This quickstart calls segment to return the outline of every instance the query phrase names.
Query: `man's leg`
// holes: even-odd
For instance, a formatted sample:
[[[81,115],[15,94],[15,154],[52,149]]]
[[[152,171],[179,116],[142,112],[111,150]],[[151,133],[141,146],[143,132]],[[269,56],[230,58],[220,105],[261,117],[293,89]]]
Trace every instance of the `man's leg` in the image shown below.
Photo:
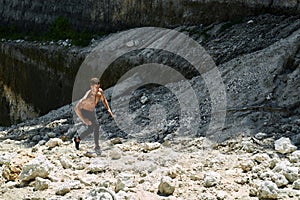
[[[86,137],[87,137],[87,135],[94,131],[94,127],[96,116],[95,118],[95,113],[93,111],[89,111],[82,109],[81,111],[83,116],[92,122],[92,124],[88,126],[87,130],[86,130],[79,135],[81,136],[77,136],[74,138],[75,146],[76,149],[79,150],[79,147],[80,141]]]
[[[86,130],[80,134],[80,139],[83,139],[87,137],[93,130],[93,124],[92,124],[88,126],[87,130]]]
[[[91,123],[92,121],[92,131],[94,132],[94,136],[95,150],[98,151],[100,150],[99,139],[99,124],[97,119],[95,113],[91,113],[90,118]]]
[[[74,137],[75,147],[78,151],[79,150],[79,146],[81,139],[83,139],[89,134],[93,131],[93,126],[91,125],[92,126],[88,126],[87,130],[86,130],[79,135],[81,136],[76,136]]]
[[[99,125],[96,121],[95,123],[94,128],[94,135],[95,149],[100,149],[99,142]]]

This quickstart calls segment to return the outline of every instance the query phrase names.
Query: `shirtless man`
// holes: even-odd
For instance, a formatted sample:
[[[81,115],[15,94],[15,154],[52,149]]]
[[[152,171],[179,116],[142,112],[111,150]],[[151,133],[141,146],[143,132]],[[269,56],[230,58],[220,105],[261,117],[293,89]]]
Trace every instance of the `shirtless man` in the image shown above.
[[[96,118],[95,113],[95,108],[99,101],[101,99],[104,105],[107,109],[112,118],[114,116],[112,112],[104,95],[103,91],[100,87],[100,82],[98,78],[92,78],[90,81],[90,90],[87,91],[85,95],[81,98],[74,108],[75,112],[82,121],[84,123],[89,127],[86,131],[82,132],[80,136],[78,136],[74,137],[75,147],[78,151],[79,150],[79,146],[80,140],[85,138],[86,136],[92,132],[94,132],[95,151],[100,153],[101,152],[99,144],[99,124]]]

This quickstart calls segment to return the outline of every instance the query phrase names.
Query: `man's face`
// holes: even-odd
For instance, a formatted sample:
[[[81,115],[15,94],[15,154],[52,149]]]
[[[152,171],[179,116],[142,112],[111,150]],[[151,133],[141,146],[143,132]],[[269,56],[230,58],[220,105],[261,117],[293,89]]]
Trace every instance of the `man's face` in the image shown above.
[[[100,86],[100,83],[96,83],[98,84],[92,84],[91,86],[91,90],[95,92],[99,90]]]

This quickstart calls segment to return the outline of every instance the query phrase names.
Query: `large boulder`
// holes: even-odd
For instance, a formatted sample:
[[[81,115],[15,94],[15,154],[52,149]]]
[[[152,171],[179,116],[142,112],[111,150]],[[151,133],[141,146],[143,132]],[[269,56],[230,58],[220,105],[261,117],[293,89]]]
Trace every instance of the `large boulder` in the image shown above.
[[[278,190],[279,192],[277,185],[274,183],[270,181],[263,181],[259,184],[258,191],[258,197],[261,199],[277,199],[278,197]]]
[[[283,137],[275,141],[274,146],[275,144],[275,150],[282,154],[285,154],[294,152],[296,149],[297,151],[297,147],[292,144],[291,143],[290,139],[288,138]]]
[[[36,177],[47,178],[50,172],[53,168],[53,166],[47,158],[46,156],[42,155],[40,155],[29,162],[23,166],[22,170],[19,176],[19,180],[24,181],[29,181],[35,179]]]

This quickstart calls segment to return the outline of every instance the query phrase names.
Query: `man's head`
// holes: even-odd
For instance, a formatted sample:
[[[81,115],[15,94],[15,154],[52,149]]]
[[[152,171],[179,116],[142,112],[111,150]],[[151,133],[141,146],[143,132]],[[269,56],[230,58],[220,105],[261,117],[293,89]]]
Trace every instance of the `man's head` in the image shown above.
[[[98,85],[96,84],[100,85],[100,81],[99,78],[91,78],[90,81],[90,85]]]
[[[91,89],[98,90],[100,87],[100,82],[99,78],[91,78],[90,81],[90,85]]]

